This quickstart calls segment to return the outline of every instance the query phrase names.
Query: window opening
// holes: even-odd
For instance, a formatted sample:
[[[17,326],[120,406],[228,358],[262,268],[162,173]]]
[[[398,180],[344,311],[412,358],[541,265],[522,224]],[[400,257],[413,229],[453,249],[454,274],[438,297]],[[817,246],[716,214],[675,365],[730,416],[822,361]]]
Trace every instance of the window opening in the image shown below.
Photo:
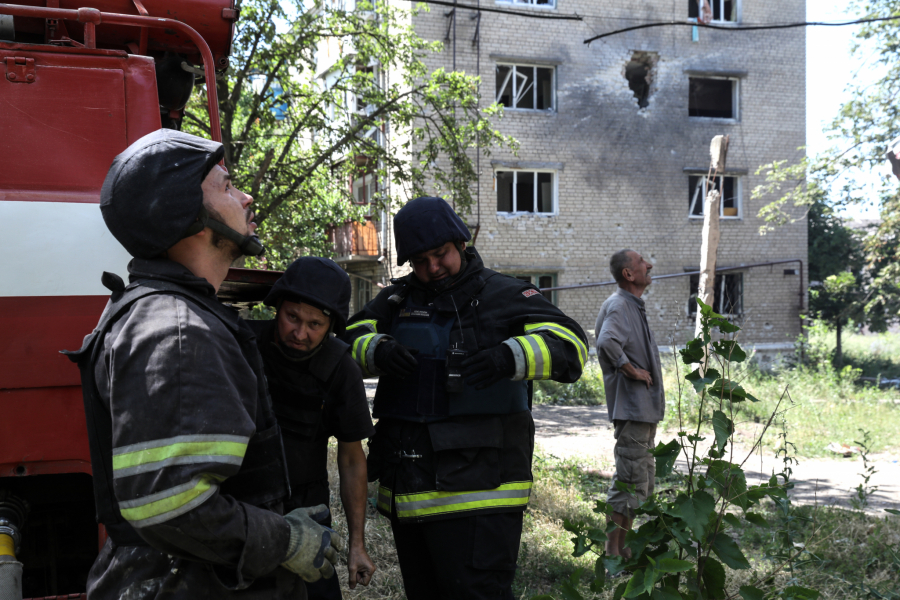
[[[372,298],[372,285],[371,281],[358,278],[355,277],[357,284],[356,311],[360,311]]]
[[[656,61],[657,56],[655,53],[643,52],[634,52],[630,61],[626,64],[625,71],[625,77],[627,80],[630,88],[638,102],[639,108],[646,108],[649,104],[649,98],[654,66]]]
[[[719,176],[714,178],[715,188],[720,192],[720,218],[736,218],[740,217],[739,204],[739,184],[738,177],[730,176]],[[704,216],[705,199],[709,190],[707,177],[699,175],[689,175],[689,216],[699,218]]]
[[[517,5],[538,6],[550,8],[555,8],[556,4],[556,0],[495,0],[499,4],[510,4]]]
[[[495,176],[497,195],[497,211],[507,213],[552,213],[554,209],[554,173],[550,172],[530,171],[496,171]]]
[[[743,290],[743,273],[725,274],[716,274],[713,307],[714,311],[724,316],[738,316],[743,314],[742,294]],[[688,314],[692,317],[696,316],[697,305],[696,300],[699,288],[699,275],[690,275],[690,294],[688,304]]]
[[[374,173],[368,172],[354,179],[352,183],[352,192],[354,204],[370,204],[374,202],[374,196],[377,189],[377,180]]]
[[[496,65],[496,102],[507,108],[530,110],[552,110],[554,106],[553,79],[554,72],[553,68],[518,65]]]
[[[712,22],[737,22],[738,18],[738,0],[706,0],[709,2],[712,13]],[[700,15],[700,6],[704,0],[688,0],[688,18],[693,19],[698,19]]]
[[[689,116],[694,117],[720,118],[735,119],[737,110],[737,80],[724,78],[710,78],[690,77],[689,82]]]
[[[547,288],[556,287],[556,274],[538,274],[524,274],[514,275],[515,278],[532,284],[539,288]],[[543,291],[542,294],[546,299],[555,305],[557,304],[556,292],[550,291]]]

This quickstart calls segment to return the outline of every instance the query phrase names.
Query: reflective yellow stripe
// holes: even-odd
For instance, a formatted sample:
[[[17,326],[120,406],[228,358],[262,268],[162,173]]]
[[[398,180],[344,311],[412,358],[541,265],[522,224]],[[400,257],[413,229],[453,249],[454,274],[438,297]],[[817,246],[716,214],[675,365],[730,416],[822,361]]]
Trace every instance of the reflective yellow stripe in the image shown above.
[[[430,492],[398,495],[394,498],[397,506],[397,514],[399,518],[419,517],[491,508],[514,508],[527,506],[532,488],[532,482],[515,482],[504,484],[495,489],[460,492]]]
[[[526,357],[526,370],[525,379],[550,379],[551,370],[551,355],[544,339],[539,334],[532,334],[530,335],[513,337],[522,347]]]
[[[377,320],[360,320],[362,321],[357,321],[351,324],[346,327],[346,332],[356,328],[361,327],[365,327],[370,328],[372,333],[377,333]]]
[[[248,447],[246,443],[226,441],[204,441],[202,442],[182,442],[151,448],[142,449],[112,456],[113,471],[160,462],[176,457],[199,456],[221,457],[226,456],[242,459]]]
[[[121,514],[127,520],[138,526],[162,522],[184,513],[200,504],[212,493],[217,477],[208,474],[204,474],[191,484],[176,487],[171,490],[152,495],[146,498],[119,503]]]
[[[366,374],[370,373],[366,363],[366,353],[369,345],[376,334],[375,333],[362,335],[353,342],[351,353],[352,358],[357,362]]]
[[[582,369],[588,357],[588,349],[582,340],[570,329],[558,324],[557,323],[541,323],[525,324],[525,333],[535,333],[538,331],[547,331],[552,333],[564,341],[571,343],[576,349]]]
[[[391,511],[392,491],[384,486],[379,486],[378,490],[377,501],[377,506],[389,514]]]

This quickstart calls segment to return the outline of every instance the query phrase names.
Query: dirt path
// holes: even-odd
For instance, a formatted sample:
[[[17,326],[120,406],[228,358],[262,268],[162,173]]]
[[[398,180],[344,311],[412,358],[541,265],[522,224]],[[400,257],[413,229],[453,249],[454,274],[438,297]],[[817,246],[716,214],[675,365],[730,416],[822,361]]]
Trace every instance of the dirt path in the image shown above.
[[[614,438],[605,406],[590,407],[580,406],[551,406],[542,405],[534,408],[537,443],[549,454],[562,458],[577,458],[600,470],[612,471]],[[862,480],[863,463],[858,457],[829,459],[800,459],[800,464],[793,466],[793,476],[796,486],[792,493],[792,499],[799,504],[841,505],[849,508],[852,492]],[[869,456],[877,472],[867,485],[880,488],[869,500],[868,514],[885,516],[884,508],[900,509],[900,455],[883,454]],[[744,467],[749,483],[754,484],[768,479],[773,471],[783,471],[783,463],[770,455],[761,457],[757,455],[748,460]],[[657,435],[657,441],[667,441],[674,437],[674,432],[665,432]]]

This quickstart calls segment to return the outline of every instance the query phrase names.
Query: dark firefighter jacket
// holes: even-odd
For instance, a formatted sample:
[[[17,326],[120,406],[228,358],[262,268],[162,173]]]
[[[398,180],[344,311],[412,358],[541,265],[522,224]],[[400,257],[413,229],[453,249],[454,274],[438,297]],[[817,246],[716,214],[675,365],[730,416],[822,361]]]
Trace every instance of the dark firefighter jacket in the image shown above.
[[[285,512],[302,507],[329,504],[329,492],[327,462],[328,440],[333,436],[341,442],[356,442],[370,437],[374,432],[360,369],[351,358],[348,344],[329,335],[322,343],[321,349],[310,360],[300,361],[291,360],[280,351],[274,340],[277,321],[247,321],[257,335],[257,343],[265,365],[265,371],[274,409],[283,436],[291,489],[291,498],[285,504]]]
[[[394,514],[402,521],[422,521],[481,513],[525,510],[530,495],[534,426],[527,400],[520,402],[520,392],[511,381],[499,381],[482,394],[469,387],[460,395],[444,394],[447,367],[440,348],[434,357],[421,350],[417,357],[420,369],[404,381],[381,374],[373,414],[379,420],[374,438],[369,443],[369,480],[380,479],[378,509],[387,516]],[[585,332],[529,283],[486,269],[475,248],[468,248],[464,273],[446,288],[434,293],[411,274],[395,281],[351,319],[346,332],[353,356],[367,374],[380,375],[374,361],[375,346],[403,324],[418,320],[435,324],[433,339],[442,339],[440,332],[449,330],[449,342],[469,355],[502,344],[509,346],[517,363],[513,381],[545,379],[574,383],[580,376],[588,356]]]
[[[290,529],[280,512],[288,492],[283,452],[253,333],[232,309],[217,303],[213,286],[173,261],[134,259],[129,266],[131,286],[114,292],[97,329],[87,338],[80,354],[99,519],[111,534],[89,574],[88,591],[90,599],[306,598],[305,587],[299,578],[279,567],[287,551]]]

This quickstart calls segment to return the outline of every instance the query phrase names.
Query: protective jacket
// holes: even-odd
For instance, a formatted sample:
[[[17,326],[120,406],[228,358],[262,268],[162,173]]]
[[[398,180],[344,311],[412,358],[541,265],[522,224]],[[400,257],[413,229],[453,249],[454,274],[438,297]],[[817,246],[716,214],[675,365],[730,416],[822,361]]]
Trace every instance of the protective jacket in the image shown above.
[[[116,276],[104,275],[104,283],[114,291],[95,331],[86,338],[82,349],[70,356],[81,368],[98,515],[110,536],[89,574],[88,592],[92,600],[119,598],[306,598],[301,579],[279,567],[287,552],[290,530],[282,515],[282,503],[289,493],[283,449],[253,333],[233,310],[218,303],[213,286],[172,261],[134,259],[130,265],[131,283],[127,288]]]
[[[273,321],[247,321],[256,334],[258,347],[264,359],[265,371],[274,408],[283,435],[291,488],[291,497],[285,504],[286,513],[296,508],[329,503],[329,491],[327,461],[328,440],[332,436],[343,442],[355,442],[370,437],[374,432],[360,370],[349,354],[350,348],[345,342],[330,336],[324,339],[318,352],[308,360],[300,361],[292,360],[281,351],[274,340],[277,323]]]
[[[465,269],[452,283],[435,292],[411,274],[395,280],[349,321],[347,337],[352,346],[352,354],[367,375],[380,375],[373,413],[379,420],[374,438],[369,443],[369,479],[380,479],[378,509],[389,517],[393,512],[402,522],[449,518],[476,513],[519,511],[526,508],[532,484],[531,465],[534,431],[525,380],[547,379],[574,383],[580,376],[587,357],[586,337],[580,326],[546,299],[532,284],[486,269],[475,248],[468,248]],[[447,382],[461,356],[469,356],[505,343],[515,356],[516,375],[480,391],[466,385],[447,391]],[[417,351],[418,370],[402,380],[379,372],[374,360],[375,348],[388,336]]]

